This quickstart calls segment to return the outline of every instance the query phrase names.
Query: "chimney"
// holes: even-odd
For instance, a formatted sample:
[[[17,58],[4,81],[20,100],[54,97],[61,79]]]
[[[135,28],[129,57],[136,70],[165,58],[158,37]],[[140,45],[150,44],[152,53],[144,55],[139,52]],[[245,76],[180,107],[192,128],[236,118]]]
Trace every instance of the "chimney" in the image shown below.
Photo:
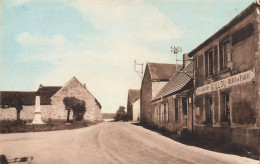
[[[84,82],[83,87],[86,88],[86,83],[85,84]]]
[[[188,55],[189,54],[183,54],[183,68],[187,66],[187,65],[190,61],[190,59]]]
[[[42,88],[44,86],[41,84],[40,83],[39,88]]]

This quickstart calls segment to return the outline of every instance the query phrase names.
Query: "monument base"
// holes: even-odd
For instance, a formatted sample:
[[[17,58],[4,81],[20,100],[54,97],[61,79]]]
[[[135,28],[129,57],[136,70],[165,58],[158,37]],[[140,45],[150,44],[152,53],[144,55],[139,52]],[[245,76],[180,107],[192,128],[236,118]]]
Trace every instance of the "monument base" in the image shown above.
[[[32,123],[30,124],[45,124],[41,119],[41,114],[40,113],[37,113],[36,112],[35,117]]]

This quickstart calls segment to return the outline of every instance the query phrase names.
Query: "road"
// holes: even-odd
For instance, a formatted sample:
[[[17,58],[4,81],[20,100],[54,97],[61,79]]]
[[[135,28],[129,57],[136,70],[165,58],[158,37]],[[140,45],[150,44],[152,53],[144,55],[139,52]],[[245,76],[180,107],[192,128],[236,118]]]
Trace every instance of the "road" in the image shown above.
[[[218,153],[195,147],[181,144],[159,134],[139,126],[134,125],[130,123],[120,122],[105,122],[103,123],[89,127],[80,129],[46,132],[7,134],[0,134],[0,154],[4,154],[7,158],[12,159],[19,157],[33,157],[32,163],[58,163],[62,164],[87,163],[91,164],[100,163],[120,163],[143,164],[147,163],[152,164],[161,164],[165,163],[174,164],[192,163],[207,164],[213,163],[240,164],[252,163],[259,164],[259,161],[233,155]]]

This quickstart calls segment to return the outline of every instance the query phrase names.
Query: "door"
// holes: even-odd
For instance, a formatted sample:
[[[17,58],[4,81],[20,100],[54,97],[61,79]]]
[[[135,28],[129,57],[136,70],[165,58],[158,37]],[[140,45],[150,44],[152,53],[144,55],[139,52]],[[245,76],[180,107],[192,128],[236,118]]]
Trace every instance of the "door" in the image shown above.
[[[182,106],[183,112],[182,110],[183,116],[183,123],[182,121],[183,128],[187,128],[188,124],[188,120],[187,115],[188,109],[187,111],[188,107],[187,99],[188,98],[184,97],[182,99]]]

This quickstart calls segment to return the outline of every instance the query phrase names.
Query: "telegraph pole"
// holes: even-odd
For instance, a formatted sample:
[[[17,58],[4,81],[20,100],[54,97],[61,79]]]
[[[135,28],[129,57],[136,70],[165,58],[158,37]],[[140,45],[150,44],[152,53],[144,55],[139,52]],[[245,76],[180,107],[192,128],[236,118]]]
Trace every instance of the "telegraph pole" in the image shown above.
[[[142,81],[143,75],[143,63],[137,63],[135,59],[134,62],[134,70],[138,75],[141,79]]]

